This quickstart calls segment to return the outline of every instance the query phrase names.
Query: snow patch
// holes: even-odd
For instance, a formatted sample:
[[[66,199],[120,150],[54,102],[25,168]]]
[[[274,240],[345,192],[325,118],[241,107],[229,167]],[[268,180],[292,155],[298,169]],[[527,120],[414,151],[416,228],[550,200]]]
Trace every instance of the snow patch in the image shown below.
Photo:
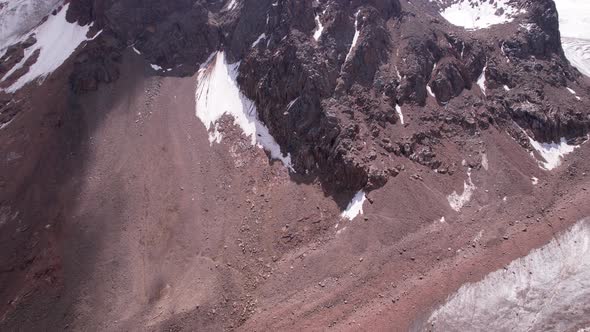
[[[103,33],[104,30],[102,28],[101,30],[97,32],[94,36],[86,39],[87,41],[91,41],[94,40]]]
[[[428,93],[431,97],[435,97],[435,95],[432,90],[430,86],[428,84],[426,87]]]
[[[141,55],[141,52],[134,46],[132,46],[132,49],[136,54]]]
[[[465,284],[439,308],[433,312],[427,322],[429,330],[438,331],[462,331],[468,326],[470,331],[539,331],[543,330],[566,331],[575,331],[581,326],[587,326],[590,322],[587,312],[590,300],[590,221],[582,220],[541,248],[533,250],[526,256],[515,260],[504,268],[488,274],[482,281]]]
[[[317,26],[315,32],[314,30],[313,38],[317,41],[319,41],[324,29],[324,27],[321,21],[321,18],[319,14],[316,14],[315,18],[316,24]],[[321,13],[324,14],[326,14],[325,13],[327,9],[326,9]]]
[[[366,200],[366,194],[362,191],[358,191],[355,195],[350,202],[345,210],[342,212],[341,217],[345,219],[352,220],[358,216],[363,214],[363,205]]]
[[[503,87],[505,91],[510,91],[511,89],[506,85],[503,86]]]
[[[395,108],[396,112],[398,115],[400,119],[402,126],[404,123],[404,116],[401,109],[400,105],[396,104]]]
[[[530,144],[540,155],[544,161],[539,161],[540,166],[547,170],[551,170],[561,165],[561,159],[566,155],[572,152],[580,146],[576,145],[569,145],[565,138],[561,138],[560,143],[540,143],[529,137]]]
[[[486,76],[487,64],[486,64],[483,69],[482,72],[477,81],[477,83],[481,90],[485,97],[486,95]]]
[[[28,83],[38,79],[43,80],[66,61],[82,42],[90,39],[86,37],[91,25],[81,26],[76,23],[70,23],[66,21],[66,14],[69,7],[69,2],[55,15],[50,15],[45,22],[38,26],[27,35],[22,37],[24,39],[34,34],[37,42],[25,50],[23,59],[10,70],[2,79],[4,81],[17,70],[23,67],[25,63],[35,52],[39,51],[39,55],[37,60],[34,64],[30,66],[29,71],[15,81],[6,91],[12,93],[18,90]]]
[[[531,177],[531,181],[533,185],[537,185],[539,183],[539,179],[535,177]]]
[[[577,97],[576,91],[575,91],[572,89],[568,87],[565,88],[570,92],[570,93],[574,95],[576,99],[581,100],[581,99],[578,95]]]
[[[462,27],[469,30],[485,29],[494,25],[512,22],[517,15],[524,12],[511,4],[509,0],[498,0],[494,1],[484,0],[460,0],[451,5],[440,12],[441,16],[454,25]]]
[[[155,64],[150,64],[150,67],[155,70],[158,71],[160,71],[164,69],[160,66]]]
[[[210,144],[221,142],[222,136],[218,129],[218,122],[223,115],[230,115],[234,120],[234,124],[240,127],[246,136],[250,138],[252,145],[256,144],[270,153],[270,158],[281,160],[285,166],[293,171],[290,154],[284,155],[276,141],[270,134],[268,129],[258,118],[255,103],[241,93],[236,80],[240,63],[228,64],[225,58],[225,53],[221,51],[212,55],[206,63],[202,65],[198,73],[198,81],[196,93],[196,114],[208,130]]]
[[[289,113],[289,112],[293,106],[299,99],[301,97],[296,97],[296,98],[290,101],[287,105],[286,110],[283,114],[284,115],[290,114]]]
[[[252,43],[251,48],[253,48],[257,46],[261,40],[266,39],[266,35],[267,34],[263,33],[257,38],[257,40]]]
[[[487,171],[489,170],[489,163],[488,159],[487,154],[484,153],[482,156],[482,160],[481,163],[483,168]]]
[[[0,124],[0,130],[4,129],[5,128],[9,125],[14,121],[14,118],[13,118],[7,122]]]
[[[476,188],[472,181],[471,175],[471,171],[468,171],[468,180],[464,182],[464,189],[462,194],[459,194],[455,191],[447,197],[449,204],[453,210],[459,212],[467,202],[469,202]]]
[[[348,53],[346,57],[345,61],[348,61],[349,57],[351,56],[352,52],[358,41],[359,35],[360,35],[360,31],[358,27],[358,17],[360,13],[360,10],[358,10],[355,15],[355,33]]]
[[[227,10],[231,11],[232,10],[236,8],[237,7],[237,3],[236,0],[230,0],[229,4],[228,2]]]

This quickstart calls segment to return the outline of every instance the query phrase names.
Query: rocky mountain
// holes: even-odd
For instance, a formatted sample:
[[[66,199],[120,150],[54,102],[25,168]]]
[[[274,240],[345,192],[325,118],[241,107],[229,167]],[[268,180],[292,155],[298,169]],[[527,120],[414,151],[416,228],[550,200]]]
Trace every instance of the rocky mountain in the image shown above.
[[[545,245],[554,253],[554,234],[577,241],[570,252],[588,253],[588,216],[588,140],[590,128],[590,37],[584,33],[586,3],[569,0],[189,0],[44,0],[0,0],[0,285],[0,328],[8,330],[327,330],[463,330],[470,324],[456,317],[479,305],[460,299],[465,289],[486,293],[508,279],[491,273],[508,265],[520,275],[549,269],[539,257],[534,266],[521,263]],[[590,305],[584,297],[567,297],[567,282],[586,274],[590,255],[580,255],[574,279],[556,273],[549,276],[566,300],[550,310],[531,307],[547,321],[564,321],[563,308],[576,307],[565,325],[540,324],[533,319],[517,326],[576,331],[590,325],[585,315]],[[507,322],[496,330],[516,326],[510,315],[524,304],[514,301],[499,315],[487,315],[515,292],[539,293],[528,302],[547,297],[548,289],[532,281],[506,293],[479,314],[482,330],[493,321]]]

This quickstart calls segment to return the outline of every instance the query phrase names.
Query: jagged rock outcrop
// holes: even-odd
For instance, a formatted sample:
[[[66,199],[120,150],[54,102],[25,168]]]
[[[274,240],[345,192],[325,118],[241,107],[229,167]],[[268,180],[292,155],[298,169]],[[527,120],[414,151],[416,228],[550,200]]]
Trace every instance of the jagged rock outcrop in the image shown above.
[[[148,62],[166,69],[166,75],[192,75],[213,52],[224,49],[230,62],[241,61],[238,81],[245,95],[256,103],[259,116],[284,151],[292,155],[295,170],[301,174],[313,173],[331,188],[355,190],[383,185],[403,157],[446,174],[452,165],[437,153],[441,127],[445,128],[444,136],[465,133],[472,135],[491,126],[497,126],[510,131],[516,124],[539,140],[550,141],[563,137],[572,138],[585,136],[588,131],[590,120],[574,99],[558,102],[561,98],[546,88],[562,89],[579,81],[580,74],[568,64],[561,48],[556,9],[552,1],[514,1],[519,10],[513,22],[490,27],[483,33],[454,26],[441,17],[439,11],[450,4],[444,1],[411,3],[397,0],[356,0],[351,2],[302,0],[270,1],[176,1],[172,3],[156,0],[93,1],[85,0],[72,3],[68,17],[81,23],[94,22],[104,33],[78,54],[71,80],[73,89],[81,93],[118,78],[117,63],[127,47],[134,46]],[[420,116],[419,126],[403,125],[395,108],[426,109],[429,113]],[[11,51],[17,56],[18,48]]]

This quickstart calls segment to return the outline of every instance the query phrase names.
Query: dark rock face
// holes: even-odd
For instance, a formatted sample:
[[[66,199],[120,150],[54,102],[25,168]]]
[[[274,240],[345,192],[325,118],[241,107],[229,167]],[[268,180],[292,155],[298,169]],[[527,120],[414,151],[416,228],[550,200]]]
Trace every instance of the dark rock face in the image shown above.
[[[375,96],[372,91],[377,73],[388,57],[389,38],[382,15],[375,7],[369,5],[344,7],[334,3],[337,12],[329,3],[327,8],[314,8],[311,1],[289,1],[279,4],[271,11],[268,30],[264,33],[268,36],[267,47],[258,47],[245,58],[240,68],[239,82],[247,96],[257,102],[260,118],[268,125],[273,135],[281,145],[294,156],[294,165],[298,173],[318,172],[321,178],[338,188],[355,190],[368,185],[373,186],[383,184],[383,176],[376,171],[370,172],[370,163],[364,162],[360,156],[351,153],[355,141],[359,139],[360,127],[355,118],[359,116],[379,117],[382,123],[395,121],[394,111],[389,102],[385,102],[382,96]],[[324,12],[327,17],[326,31],[335,31],[334,35],[320,36],[319,45],[309,41],[315,27],[314,12]],[[376,2],[382,8],[389,8],[386,17],[399,11],[399,2]],[[357,28],[359,32],[358,42],[354,47],[350,46]],[[358,92],[357,98],[351,98],[353,85]],[[279,15],[279,19],[273,16],[273,12]],[[385,111],[375,112],[377,108]]]
[[[373,7],[362,7],[358,11],[358,17],[359,41],[349,57],[350,61],[346,61],[343,65],[342,70],[342,80],[345,87],[348,88],[356,83],[364,87],[371,87],[374,83],[375,76],[380,66],[387,60],[390,41],[385,25],[385,21],[380,17],[380,13]]]
[[[559,28],[558,14],[556,9],[555,4],[552,0],[542,0],[538,1],[524,1],[525,5],[528,11],[528,15],[523,19],[522,26],[516,34],[508,36],[503,42],[502,47],[503,52],[509,57],[516,57],[524,60],[528,57],[533,56],[540,58],[550,59],[551,57],[558,56],[565,59],[561,43]]]
[[[281,19],[279,10],[272,6],[272,0],[261,0],[259,1],[251,1],[243,2],[235,12],[230,12],[228,19],[224,21],[224,30],[229,32],[222,35],[223,39],[223,46],[228,52],[231,58],[235,61],[243,59],[250,50],[253,43],[264,33],[267,36],[270,30],[267,26],[267,19],[269,26],[277,27]],[[265,45],[268,40],[264,40],[259,46]]]
[[[101,38],[99,42],[93,44],[85,48],[77,55],[72,74],[70,76],[70,83],[73,91],[79,93],[96,90],[99,84],[106,83],[110,83],[118,79],[119,75],[117,64],[120,63],[121,56],[120,52],[121,46],[117,40],[112,38]]]
[[[376,9],[379,14],[386,20],[392,17],[400,15],[401,11],[401,5],[399,0],[371,0],[367,1],[358,0],[352,1],[351,5],[353,8],[361,6],[365,4],[369,5],[375,9]]]
[[[142,52],[150,62],[165,68],[171,68],[178,64],[200,63],[204,61],[210,53],[217,49],[220,43],[219,29],[214,22],[210,22],[209,17],[210,12],[206,6],[200,2],[188,1],[175,1],[171,2],[155,1],[113,1],[106,5],[102,14],[110,29],[126,44],[134,44],[136,48]]]
[[[96,13],[96,8],[100,8],[100,1],[86,0],[78,0],[74,1],[70,1],[69,8],[66,18],[69,22],[77,22],[81,25],[87,25],[97,20]],[[101,22],[97,22],[100,24]]]
[[[143,1],[135,0],[114,1],[83,0],[71,2],[67,20],[78,22],[83,25],[89,22],[94,22],[96,26],[104,30],[106,38],[116,38],[122,48],[131,45],[140,50],[147,60],[164,68],[171,68],[181,65],[188,66],[179,73],[187,74],[194,73],[198,68],[198,64],[204,61],[208,55],[219,48],[223,38],[220,27],[222,23],[213,16],[220,11],[223,5],[222,1],[196,1],[184,0],[171,2],[158,0]]]
[[[259,116],[285,152],[291,153],[298,174],[314,174],[332,188],[350,190],[379,187],[398,172],[399,158],[405,158],[445,174],[452,173],[455,167],[436,152],[442,138],[462,134],[473,135],[494,125],[512,132],[516,125],[543,141],[585,136],[589,128],[588,112],[556,95],[549,95],[547,88],[560,89],[579,81],[580,74],[568,64],[561,48],[556,8],[552,0],[518,0],[519,6],[526,10],[513,23],[473,32],[452,26],[440,16],[438,4],[423,0],[404,7],[398,0],[315,1],[311,0],[259,1],[237,0],[231,8],[228,1],[203,0],[195,1],[130,0],[113,1],[82,0],[71,4],[68,18],[82,23],[93,21],[104,33],[79,54],[71,80],[73,89],[79,92],[95,89],[97,85],[117,79],[117,62],[124,49],[132,45],[150,62],[171,70],[173,75],[192,75],[214,51],[223,50],[230,62],[241,61],[238,81],[245,95],[256,102]],[[417,125],[401,125],[396,105],[422,112]],[[485,94],[474,84],[480,76],[484,78]],[[322,23],[323,31],[316,41],[317,19]],[[436,98],[429,97],[427,87],[431,89]]]
[[[528,1],[529,15],[529,20],[536,25],[532,28],[536,30],[527,36],[527,41],[530,46],[533,55],[538,55],[549,56],[553,54],[563,55],[563,51],[561,45],[561,40],[560,36],[558,14],[553,0],[541,0],[539,1]]]
[[[399,71],[402,78],[398,92],[398,97],[401,102],[409,102],[424,106],[427,96],[426,85],[429,80],[432,68],[440,56],[438,50],[434,41],[429,38],[425,39],[423,35],[413,35],[406,40],[402,40],[402,44],[398,46],[400,50],[402,63],[400,65]]]
[[[451,98],[459,96],[466,87],[468,82],[470,82],[469,78],[466,72],[460,68],[459,64],[452,62],[445,62],[437,70],[432,82],[432,89],[438,101],[443,102],[448,102]]]

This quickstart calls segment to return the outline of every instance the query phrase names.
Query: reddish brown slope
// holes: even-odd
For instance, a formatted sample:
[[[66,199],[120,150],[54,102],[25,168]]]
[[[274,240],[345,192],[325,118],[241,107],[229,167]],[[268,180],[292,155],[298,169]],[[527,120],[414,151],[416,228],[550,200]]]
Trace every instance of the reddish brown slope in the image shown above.
[[[438,153],[458,165],[464,157],[474,168],[475,196],[460,214],[451,210],[446,199],[453,190],[461,191],[467,170],[459,165],[453,176],[435,174],[428,168],[403,159],[405,170],[384,187],[369,194],[364,216],[350,222],[339,220],[337,204],[316,185],[302,184],[311,179],[291,178],[278,162],[270,166],[263,152],[251,146],[230,127],[225,143],[210,148],[204,128],[194,114],[195,78],[157,78],[135,54],[128,52],[123,62],[120,80],[83,97],[71,94],[65,78],[69,63],[40,89],[23,90],[14,100],[26,100],[23,113],[1,132],[4,182],[1,197],[5,222],[0,233],[1,285],[1,330],[147,330],[214,330],[238,328],[245,330],[323,330],[330,326],[338,329],[405,330],[466,281],[473,281],[550,240],[554,233],[587,215],[588,144],[575,151],[564,166],[550,174],[539,169],[528,153],[504,133],[491,129],[479,135],[457,137],[443,142]],[[409,121],[419,120],[422,110],[405,108]],[[489,171],[479,167],[483,150],[489,159]],[[529,178],[538,177],[541,183],[534,188]]]

